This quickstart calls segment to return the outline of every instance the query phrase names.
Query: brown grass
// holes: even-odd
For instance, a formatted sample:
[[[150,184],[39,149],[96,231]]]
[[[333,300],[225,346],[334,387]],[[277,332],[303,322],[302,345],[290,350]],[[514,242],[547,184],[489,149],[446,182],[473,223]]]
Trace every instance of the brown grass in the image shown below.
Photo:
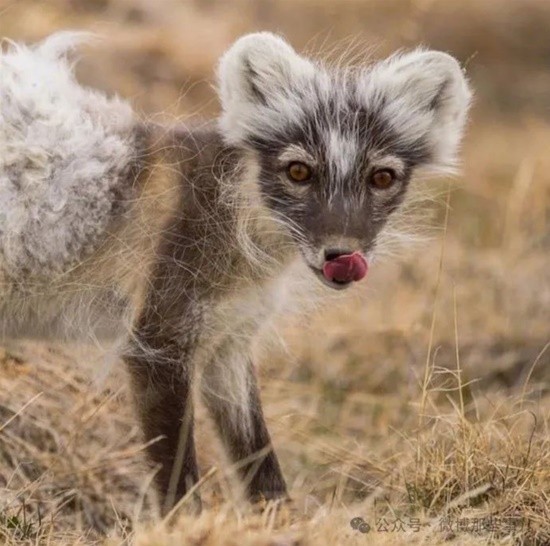
[[[227,481],[231,469],[222,464],[204,415],[200,414],[199,452],[204,479],[200,487],[208,508],[197,518],[185,514],[185,506],[166,521],[159,519],[151,489],[151,472],[142,462],[143,449],[121,368],[108,366],[95,348],[22,343],[7,345],[0,357],[0,544],[28,544],[249,545],[418,544],[550,544],[550,346],[550,277],[548,273],[550,198],[550,87],[549,4],[542,0],[489,2],[330,0],[147,1],[127,0],[0,0],[0,35],[31,40],[68,26],[105,32],[109,39],[86,52],[78,70],[82,81],[129,96],[140,110],[173,120],[217,111],[210,84],[215,59],[237,34],[256,28],[282,29],[297,46],[334,56],[345,49],[354,60],[422,42],[454,52],[466,65],[478,97],[465,146],[464,174],[453,186],[448,209],[441,203],[432,242],[398,263],[375,266],[367,286],[337,307],[326,305],[313,316],[280,326],[278,341],[262,354],[262,384],[267,416],[295,502],[293,506],[256,514],[234,501]],[[368,534],[352,528],[349,521],[360,516],[371,527]]]

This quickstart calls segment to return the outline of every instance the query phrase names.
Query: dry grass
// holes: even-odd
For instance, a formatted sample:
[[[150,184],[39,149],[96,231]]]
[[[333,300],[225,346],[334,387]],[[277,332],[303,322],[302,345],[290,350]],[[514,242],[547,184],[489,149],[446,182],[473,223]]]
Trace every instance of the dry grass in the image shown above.
[[[257,28],[281,29],[300,47],[325,51],[349,49],[348,56],[360,60],[366,42],[375,56],[399,46],[422,42],[454,52],[466,63],[478,95],[473,122],[465,144],[465,174],[452,188],[449,207],[440,206],[434,240],[399,263],[375,266],[367,287],[337,307],[327,305],[310,317],[280,326],[279,341],[261,356],[263,393],[269,423],[295,502],[293,506],[253,513],[232,500],[227,474],[205,417],[200,413],[199,454],[205,478],[200,486],[208,508],[197,518],[185,514],[185,506],[166,522],[159,519],[150,485],[152,473],[142,462],[143,450],[122,372],[116,365],[110,371],[96,349],[25,343],[9,345],[0,356],[0,544],[33,544],[243,545],[423,544],[550,544],[550,339],[550,278],[548,274],[550,195],[550,84],[548,36],[550,8],[543,0],[489,2],[381,1],[246,0],[193,2],[118,0],[0,0],[0,35],[31,40],[66,26],[106,31],[110,38],[81,60],[81,79],[132,98],[139,109],[173,119],[217,110],[209,82],[216,57],[238,33]],[[367,535],[349,525],[358,516],[372,527]]]

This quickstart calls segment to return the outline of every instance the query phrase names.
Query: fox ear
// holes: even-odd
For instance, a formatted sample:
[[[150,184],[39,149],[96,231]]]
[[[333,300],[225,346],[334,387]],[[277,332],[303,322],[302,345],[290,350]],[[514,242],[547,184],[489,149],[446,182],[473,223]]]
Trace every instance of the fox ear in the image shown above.
[[[278,36],[267,32],[244,35],[222,56],[218,69],[218,85],[223,111],[220,121],[222,132],[229,143],[237,144],[265,131],[266,124],[275,130],[282,117],[292,116],[294,107],[298,111],[298,103],[295,91],[301,89],[314,74],[315,68],[313,64],[297,54],[291,46]]]
[[[394,56],[376,65],[368,77],[366,85],[370,88],[369,97],[378,102],[384,113],[384,118],[408,144],[423,142],[427,149],[430,166],[439,169],[446,169],[454,166],[472,95],[465,77],[459,64],[455,58],[443,52],[422,50],[417,50],[410,53]]]

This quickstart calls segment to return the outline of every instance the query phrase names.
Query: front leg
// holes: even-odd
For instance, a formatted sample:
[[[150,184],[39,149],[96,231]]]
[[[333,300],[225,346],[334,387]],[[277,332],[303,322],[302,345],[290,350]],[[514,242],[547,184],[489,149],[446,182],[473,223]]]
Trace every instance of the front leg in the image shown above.
[[[248,498],[253,501],[288,498],[287,489],[276,454],[273,449],[265,421],[260,400],[255,370],[247,355],[240,353],[229,344],[222,347],[204,368],[201,380],[201,392],[206,405],[215,423],[230,458],[236,464],[240,477],[243,481]]]
[[[124,358],[131,377],[136,402],[145,438],[149,444],[147,449],[150,460],[159,467],[155,479],[160,496],[162,513],[166,514],[187,492],[198,480],[198,473],[193,432],[194,423],[191,386],[192,372],[189,365],[185,365],[189,356],[188,352],[174,341],[138,332],[131,342]],[[193,508],[200,511],[200,497],[196,494],[192,498]]]

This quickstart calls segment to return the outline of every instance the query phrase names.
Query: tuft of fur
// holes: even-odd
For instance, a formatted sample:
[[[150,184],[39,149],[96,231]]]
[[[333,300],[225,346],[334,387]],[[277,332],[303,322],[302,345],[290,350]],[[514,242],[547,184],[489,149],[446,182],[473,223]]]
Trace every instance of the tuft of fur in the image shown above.
[[[82,87],[75,81],[67,55],[85,37],[80,33],[59,33],[33,48],[11,43],[0,56],[0,272],[12,279],[37,278],[46,279],[64,272],[79,263],[99,246],[108,227],[124,208],[124,201],[131,196],[131,188],[120,185],[120,180],[126,178],[135,155],[134,134],[135,121],[131,109],[125,102]]]

